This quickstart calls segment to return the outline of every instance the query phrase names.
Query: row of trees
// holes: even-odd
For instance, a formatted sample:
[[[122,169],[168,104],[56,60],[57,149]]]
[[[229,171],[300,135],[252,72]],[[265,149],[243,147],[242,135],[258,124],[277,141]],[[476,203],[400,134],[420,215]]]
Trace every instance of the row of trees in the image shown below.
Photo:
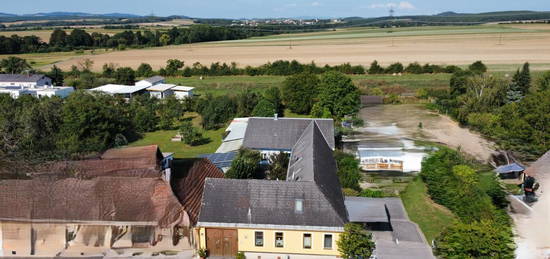
[[[534,159],[550,149],[550,116],[550,72],[544,73],[538,80],[534,81],[531,76],[528,62],[510,78],[502,78],[498,76],[485,74],[486,69],[479,65],[470,67],[470,69],[453,74],[450,83],[450,91],[433,91],[429,94],[436,99],[434,106],[442,112],[446,113],[457,119],[461,124],[471,126],[487,136],[495,140],[503,148],[516,151],[528,159]]]
[[[178,128],[183,115],[187,111],[192,109],[191,102],[182,102],[173,98],[162,100],[153,99],[146,96],[139,96],[128,102],[121,99],[101,94],[77,91],[64,100],[56,97],[50,98],[34,98],[30,96],[22,96],[17,99],[13,99],[8,95],[0,95],[0,152],[10,156],[19,156],[46,159],[64,158],[76,154],[102,151],[113,146],[124,145],[129,141],[139,138],[141,133],[153,131],[159,129],[174,129]]]
[[[447,148],[443,148],[429,156],[422,164],[422,170],[420,175],[428,187],[428,193],[434,201],[448,208],[457,216],[458,220],[445,230],[435,240],[435,253],[443,258],[514,258],[513,235],[511,229],[511,221],[505,210],[508,204],[505,193],[495,176],[491,175],[482,182],[479,175],[472,167],[473,165],[458,152]]]
[[[167,31],[162,31],[158,30],[152,31],[148,30],[140,31],[129,30],[117,33],[112,35],[95,32],[89,33],[82,29],[74,29],[69,33],[61,29],[54,29],[47,44],[38,37],[34,35],[21,37],[15,34],[9,37],[4,36],[0,36],[0,54],[14,54],[44,52],[61,51],[69,51],[79,49],[110,48],[116,48],[123,49],[127,47],[145,47],[162,46],[176,44],[184,44],[200,42],[241,39],[254,36],[253,32],[226,27],[217,27],[206,25],[194,25],[184,28],[179,28],[175,27]]]

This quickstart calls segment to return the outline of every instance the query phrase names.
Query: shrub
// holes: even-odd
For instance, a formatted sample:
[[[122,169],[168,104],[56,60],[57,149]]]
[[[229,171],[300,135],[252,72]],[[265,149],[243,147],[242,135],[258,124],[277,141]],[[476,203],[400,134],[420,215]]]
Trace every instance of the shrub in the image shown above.
[[[435,241],[436,248],[435,253],[442,258],[492,258],[511,259],[515,257],[514,252],[513,239],[510,231],[505,228],[490,221],[483,220],[479,222],[474,222],[469,224],[458,222],[447,228]]]
[[[205,140],[202,134],[199,129],[198,129],[192,125],[191,121],[185,121],[180,125],[179,132],[179,133],[182,137],[182,141],[187,144],[193,146],[199,145],[205,142]]]

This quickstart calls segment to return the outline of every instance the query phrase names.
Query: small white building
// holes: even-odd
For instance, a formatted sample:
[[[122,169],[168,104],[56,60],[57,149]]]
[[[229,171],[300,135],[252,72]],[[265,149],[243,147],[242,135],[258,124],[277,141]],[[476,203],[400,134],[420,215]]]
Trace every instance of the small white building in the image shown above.
[[[43,97],[50,97],[57,96],[62,98],[66,98],[73,92],[75,88],[66,86],[60,87],[48,86],[50,87],[37,87],[33,88],[15,87],[0,87],[0,94],[9,94],[11,97],[16,99],[23,95],[29,95],[40,98]]]
[[[48,77],[42,74],[0,74],[0,87],[19,86],[17,87],[31,88],[48,86],[52,86],[52,80]]]
[[[133,85],[135,86],[128,85],[108,84],[96,88],[90,89],[90,91],[101,92],[111,95],[116,96],[114,95],[121,96],[128,99],[137,94],[141,94],[146,92],[146,88],[149,86],[141,86]]]
[[[145,87],[149,87],[160,84],[164,84],[165,82],[165,78],[161,76],[152,76],[154,77],[147,78],[143,80],[139,81],[135,83],[136,86]]]
[[[74,87],[64,86],[62,87],[54,87],[40,88],[30,89],[30,91],[34,91],[36,95],[34,96],[39,97],[50,97],[57,96],[62,98],[66,98],[67,97],[73,92],[74,92]]]
[[[153,97],[160,99],[163,99],[168,97],[174,95],[174,93],[173,88],[177,86],[173,84],[158,84],[147,88],[146,90],[148,91],[150,96]]]
[[[193,93],[194,87],[182,86],[175,86],[175,87],[171,89],[173,90],[174,94],[177,99],[182,99],[189,98],[193,96]]]

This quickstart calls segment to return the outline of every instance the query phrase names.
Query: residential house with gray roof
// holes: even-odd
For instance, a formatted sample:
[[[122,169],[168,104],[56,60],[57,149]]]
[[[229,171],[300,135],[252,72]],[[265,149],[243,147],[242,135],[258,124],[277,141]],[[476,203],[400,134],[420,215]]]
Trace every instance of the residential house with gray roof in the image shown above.
[[[205,183],[203,202],[197,225],[199,248],[207,248],[211,256],[234,256],[239,250],[252,258],[286,258],[289,254],[308,256],[312,258],[336,258],[339,254],[336,243],[340,235],[344,230],[344,224],[349,221],[340,184],[336,172],[336,163],[332,154],[333,150],[327,141],[317,121],[310,120],[289,149],[293,150],[288,172],[289,178],[285,181],[221,179],[207,179]]]

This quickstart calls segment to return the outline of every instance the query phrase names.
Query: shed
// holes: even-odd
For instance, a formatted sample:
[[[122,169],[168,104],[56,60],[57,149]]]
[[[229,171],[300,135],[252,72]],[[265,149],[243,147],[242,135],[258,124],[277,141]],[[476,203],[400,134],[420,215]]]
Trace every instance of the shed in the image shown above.
[[[516,163],[511,163],[511,164],[500,166],[495,169],[495,171],[500,178],[505,179],[517,179],[525,169],[523,167]]]
[[[194,87],[184,86],[176,86],[171,89],[174,91],[174,94],[177,99],[182,99],[189,98],[193,96],[193,93]]]

